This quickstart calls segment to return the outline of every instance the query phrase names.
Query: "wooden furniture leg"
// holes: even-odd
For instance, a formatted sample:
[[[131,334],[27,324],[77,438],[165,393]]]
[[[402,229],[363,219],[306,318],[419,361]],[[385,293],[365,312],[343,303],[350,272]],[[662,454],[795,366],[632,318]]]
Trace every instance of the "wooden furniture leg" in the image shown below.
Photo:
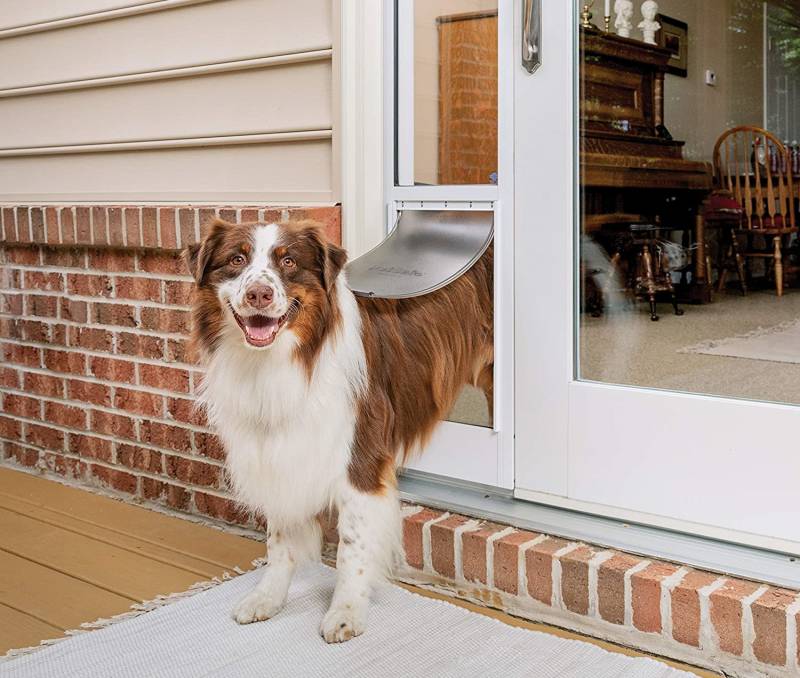
[[[773,240],[774,244],[774,271],[777,296],[782,298],[783,294],[784,279],[783,281],[783,267],[781,245],[781,236],[775,236]]]
[[[709,283],[707,256],[707,250],[705,236],[705,221],[703,215],[698,213],[695,218],[695,236],[696,250],[694,263],[693,278],[692,284],[690,290],[690,296],[693,302],[698,303],[705,303],[711,301],[711,297]]]
[[[743,257],[741,255],[739,248],[737,235],[735,230],[731,228],[731,246],[740,284],[740,288],[743,296],[746,296],[748,291]]]
[[[642,246],[642,253],[644,272],[644,281],[646,286],[650,308],[652,321],[658,321],[656,302],[656,287],[653,272],[653,263],[649,245],[646,244]]]

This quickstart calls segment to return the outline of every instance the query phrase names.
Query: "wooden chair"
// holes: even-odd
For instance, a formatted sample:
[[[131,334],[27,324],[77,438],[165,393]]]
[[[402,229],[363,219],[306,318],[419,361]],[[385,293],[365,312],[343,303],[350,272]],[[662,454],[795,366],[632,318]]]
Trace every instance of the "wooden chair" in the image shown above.
[[[790,266],[784,256],[792,237],[798,230],[796,226],[796,205],[790,156],[787,148],[771,133],[761,128],[750,126],[740,126],[728,130],[719,137],[714,148],[713,161],[718,190],[711,196],[705,218],[711,226],[718,225],[722,247],[719,275],[719,290],[724,287],[727,270],[732,267],[737,273],[743,293],[747,291],[746,271],[749,258],[759,258],[765,261],[768,273],[774,276],[777,295],[782,297],[786,277],[789,272],[798,270],[798,266]]]

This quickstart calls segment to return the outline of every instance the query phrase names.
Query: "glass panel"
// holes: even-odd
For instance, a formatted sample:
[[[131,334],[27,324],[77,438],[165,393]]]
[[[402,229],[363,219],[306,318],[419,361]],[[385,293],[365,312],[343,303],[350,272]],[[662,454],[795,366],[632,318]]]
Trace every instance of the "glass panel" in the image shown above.
[[[414,5],[414,184],[488,184],[497,182],[497,0],[418,0]]]
[[[666,15],[656,15],[655,2],[615,1],[610,33],[602,32],[602,17],[594,17],[595,27],[579,27],[581,229],[576,267],[580,291],[577,377],[602,382],[800,404],[800,253],[797,236],[800,177],[800,0],[668,0],[660,3]],[[642,41],[653,36],[656,45]]]

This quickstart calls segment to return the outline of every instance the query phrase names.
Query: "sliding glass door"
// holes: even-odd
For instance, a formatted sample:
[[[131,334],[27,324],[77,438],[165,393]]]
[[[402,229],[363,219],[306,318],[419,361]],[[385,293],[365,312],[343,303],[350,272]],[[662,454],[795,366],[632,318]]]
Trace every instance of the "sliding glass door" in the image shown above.
[[[543,3],[542,67],[534,74],[515,68],[515,193],[516,497],[792,553],[800,553],[800,527],[796,500],[800,451],[800,253],[797,236],[800,181],[800,129],[796,129],[800,69],[794,57],[800,44],[800,2],[749,0],[672,1],[640,31],[639,3],[627,38],[626,17],[612,18],[606,33],[600,3],[594,3],[592,19],[571,3]]]

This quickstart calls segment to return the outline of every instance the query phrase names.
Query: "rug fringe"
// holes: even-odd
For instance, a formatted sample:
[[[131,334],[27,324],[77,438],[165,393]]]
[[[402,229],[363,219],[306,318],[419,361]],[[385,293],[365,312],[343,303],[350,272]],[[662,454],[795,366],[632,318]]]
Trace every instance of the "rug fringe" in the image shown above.
[[[150,600],[132,604],[131,609],[108,618],[99,618],[93,621],[81,623],[80,628],[65,630],[62,637],[43,640],[37,645],[23,648],[11,649],[4,655],[0,657],[0,663],[28,655],[81,634],[104,628],[131,619],[213,588],[240,575],[245,574],[246,571],[236,565],[231,571],[227,571],[209,580],[200,581],[193,584],[186,590],[167,594],[161,594]],[[260,557],[251,561],[251,571],[266,565],[266,558]]]
[[[791,329],[800,323],[800,319],[793,319],[774,326],[764,327],[759,327],[749,332],[719,339],[713,339],[705,340],[693,345],[678,350],[677,353],[702,353],[708,350],[716,348],[728,342],[735,340],[746,340],[776,334]]]

